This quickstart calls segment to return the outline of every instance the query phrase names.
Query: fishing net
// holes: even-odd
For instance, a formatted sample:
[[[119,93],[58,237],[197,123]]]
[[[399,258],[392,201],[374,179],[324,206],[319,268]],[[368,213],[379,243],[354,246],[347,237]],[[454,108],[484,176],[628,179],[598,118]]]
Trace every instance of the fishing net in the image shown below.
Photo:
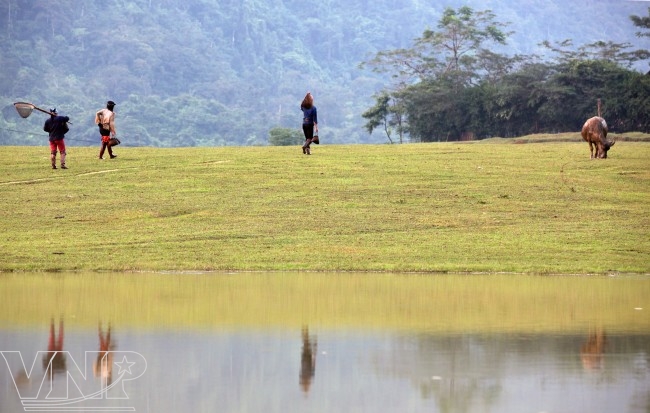
[[[15,102],[14,105],[18,113],[22,118],[26,118],[30,116],[34,108],[34,105],[30,103],[22,102]]]

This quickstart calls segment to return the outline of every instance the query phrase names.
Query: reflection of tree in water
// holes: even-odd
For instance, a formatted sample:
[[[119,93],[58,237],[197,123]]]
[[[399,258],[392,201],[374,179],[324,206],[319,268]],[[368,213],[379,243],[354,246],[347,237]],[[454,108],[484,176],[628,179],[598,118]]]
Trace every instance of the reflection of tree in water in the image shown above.
[[[115,345],[111,340],[111,327],[110,322],[106,333],[104,333],[100,322],[98,327],[99,345],[99,349],[96,361],[93,366],[94,377],[99,377],[102,381],[103,387],[110,385],[112,381],[113,353],[111,351],[115,349]]]
[[[66,358],[63,352],[64,332],[64,324],[63,319],[61,316],[59,323],[58,337],[56,334],[55,329],[55,323],[53,318],[51,319],[47,352],[43,358],[43,367],[46,371],[51,364],[52,373],[60,373],[66,371]]]
[[[317,347],[317,340],[315,336],[310,337],[308,327],[304,326],[302,329],[302,341],[301,364],[299,379],[300,386],[304,393],[308,393],[315,374],[315,370]]]
[[[601,327],[581,335],[569,334],[515,334],[505,333],[483,334],[427,334],[407,335],[391,344],[387,353],[383,350],[370,355],[372,364],[379,370],[379,374],[408,379],[419,391],[422,398],[434,400],[440,412],[491,411],[492,407],[517,397],[508,386],[508,382],[517,382],[519,378],[532,379],[544,384],[547,379],[556,380],[569,377],[581,379],[586,368],[597,366],[603,374],[598,374],[598,384],[592,377],[590,382],[596,386],[602,381],[615,384],[621,378],[629,379],[630,361],[628,357],[608,358],[603,362],[606,352],[618,349],[620,353],[628,355],[637,352],[643,355],[639,374],[644,378],[650,376],[650,359],[646,357],[649,336],[606,335]],[[646,407],[650,402],[644,395],[636,398],[634,406]]]
[[[497,403],[501,390],[501,386],[494,380],[487,380],[479,378],[464,377],[456,378],[443,379],[436,383],[435,382],[423,383],[421,387],[423,399],[434,398],[441,412],[468,412],[475,411],[479,405],[480,410],[490,411],[489,407]]]
[[[470,337],[447,337],[436,344],[442,344],[443,351],[438,350],[433,354],[439,367],[436,371],[443,376],[428,377],[424,380],[420,380],[420,389],[423,399],[435,399],[441,412],[468,412],[476,410],[477,405],[490,411],[489,406],[496,405],[502,390],[497,370],[491,374],[477,374],[476,367],[483,362],[484,350],[480,341]],[[500,364],[495,360],[496,365]]]
[[[502,343],[497,340],[493,340],[474,335],[419,335],[401,340],[391,349],[392,355],[379,354],[374,362],[381,369],[386,369],[385,374],[409,379],[415,387],[419,389],[422,399],[430,399],[435,401],[439,411],[443,413],[454,412],[490,411],[490,407],[497,404],[503,389],[500,368],[506,364],[507,350],[500,348]]]

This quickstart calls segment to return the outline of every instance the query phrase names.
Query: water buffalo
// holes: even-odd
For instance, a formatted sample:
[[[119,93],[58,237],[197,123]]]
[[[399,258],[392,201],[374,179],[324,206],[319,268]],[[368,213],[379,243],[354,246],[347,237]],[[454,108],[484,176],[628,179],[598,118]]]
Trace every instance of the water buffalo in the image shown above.
[[[615,141],[610,141],[606,139],[608,131],[608,128],[606,122],[603,118],[595,116],[587,120],[583,126],[581,132],[583,139],[589,143],[591,158],[607,158],[607,152],[615,143]],[[596,148],[596,152],[594,155],[594,145]]]

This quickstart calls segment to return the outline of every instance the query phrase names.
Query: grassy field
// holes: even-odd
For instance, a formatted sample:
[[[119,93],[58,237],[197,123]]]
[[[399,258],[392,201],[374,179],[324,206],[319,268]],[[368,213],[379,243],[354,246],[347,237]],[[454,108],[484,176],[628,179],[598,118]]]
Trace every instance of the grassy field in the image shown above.
[[[588,145],[583,142],[513,144],[485,141],[473,143],[382,145],[316,146],[311,157],[302,155],[299,147],[155,148],[117,147],[118,159],[98,161],[98,148],[69,147],[68,170],[50,170],[47,147],[0,147],[0,244],[2,248],[0,271],[351,271],[537,273],[560,274],[650,273],[650,143],[622,141],[612,148],[609,160],[590,160]]]

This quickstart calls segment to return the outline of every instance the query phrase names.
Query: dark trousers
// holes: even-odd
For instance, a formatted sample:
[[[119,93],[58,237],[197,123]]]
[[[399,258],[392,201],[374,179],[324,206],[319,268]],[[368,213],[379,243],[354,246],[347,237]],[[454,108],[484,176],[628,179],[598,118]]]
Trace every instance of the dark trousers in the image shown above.
[[[313,139],[314,129],[314,125],[312,124],[303,124],[302,126],[304,135],[306,140],[310,140]]]
[[[302,148],[303,148],[303,153],[310,154],[310,145],[312,141],[314,132],[314,125],[312,124],[303,124],[302,126],[304,135],[305,137],[305,142]]]

